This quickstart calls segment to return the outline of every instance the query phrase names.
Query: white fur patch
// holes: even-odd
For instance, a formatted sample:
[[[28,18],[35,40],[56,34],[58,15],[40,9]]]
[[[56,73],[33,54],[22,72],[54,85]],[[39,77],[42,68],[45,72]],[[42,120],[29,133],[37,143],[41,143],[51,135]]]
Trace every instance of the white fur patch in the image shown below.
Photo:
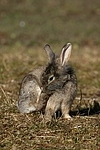
[[[36,86],[36,89],[38,94],[37,98],[37,102],[38,102],[40,97],[41,91],[40,87],[38,86]]]

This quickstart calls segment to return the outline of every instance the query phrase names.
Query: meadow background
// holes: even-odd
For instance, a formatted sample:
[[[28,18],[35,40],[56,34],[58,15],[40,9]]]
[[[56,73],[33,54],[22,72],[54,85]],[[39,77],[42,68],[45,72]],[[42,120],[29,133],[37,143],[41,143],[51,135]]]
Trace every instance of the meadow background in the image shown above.
[[[0,0],[0,150],[21,150],[25,149],[34,150],[59,150],[63,149],[70,150],[100,150],[100,78],[100,0],[74,0],[76,1],[68,0],[12,0]],[[20,114],[16,107],[16,102],[18,98],[19,87],[22,79],[27,73],[41,65],[45,65],[48,61],[45,53],[43,48],[46,43],[49,43],[54,51],[55,52],[59,53],[63,45],[68,42],[71,42],[73,46],[72,54],[70,62],[74,68],[76,72],[78,80],[78,93],[76,98],[72,107],[71,115],[73,116],[73,121],[68,121],[61,118],[54,120],[49,124],[45,124],[41,121],[39,113],[34,113],[26,115]],[[82,91],[82,97],[80,96]]]

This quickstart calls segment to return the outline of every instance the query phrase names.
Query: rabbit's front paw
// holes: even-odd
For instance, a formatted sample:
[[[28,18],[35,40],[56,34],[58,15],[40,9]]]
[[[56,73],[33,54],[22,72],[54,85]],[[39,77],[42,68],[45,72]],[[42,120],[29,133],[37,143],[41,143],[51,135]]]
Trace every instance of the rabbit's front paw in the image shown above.
[[[73,120],[73,118],[68,114],[66,114],[62,117],[65,119],[69,120]]]
[[[44,116],[44,122],[46,123],[51,122],[52,118],[51,116]]]

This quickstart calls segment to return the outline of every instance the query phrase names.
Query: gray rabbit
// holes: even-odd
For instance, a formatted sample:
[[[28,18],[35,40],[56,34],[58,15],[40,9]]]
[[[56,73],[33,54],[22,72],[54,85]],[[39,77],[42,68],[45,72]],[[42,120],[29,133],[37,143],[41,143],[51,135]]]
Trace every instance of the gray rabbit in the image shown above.
[[[47,43],[44,47],[44,48],[47,54],[49,61],[48,65],[45,67],[41,67],[37,69],[34,70],[27,75],[26,75],[22,81],[19,93],[19,98],[18,103],[17,105],[20,112],[25,113],[29,113],[35,111],[40,111],[44,112],[44,116],[45,120],[49,121],[51,120],[53,115],[59,110],[62,112],[62,116],[67,119],[71,119],[71,117],[69,114],[70,109],[77,92],[77,79],[73,69],[69,66],[68,62],[71,54],[72,45],[69,43],[67,43],[67,44],[63,46],[61,53],[59,57],[55,55],[55,54]]]

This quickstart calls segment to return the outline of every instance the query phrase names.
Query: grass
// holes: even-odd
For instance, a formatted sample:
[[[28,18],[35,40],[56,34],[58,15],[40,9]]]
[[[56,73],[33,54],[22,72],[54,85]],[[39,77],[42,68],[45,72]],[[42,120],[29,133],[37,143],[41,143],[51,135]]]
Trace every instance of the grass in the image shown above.
[[[5,1],[1,0],[0,3],[1,22],[0,23],[0,128],[1,126],[0,135],[0,150],[21,150],[25,149],[34,150],[32,149],[41,150],[56,150],[60,149],[73,150],[100,150],[100,134],[99,136],[100,128],[100,76],[99,78],[100,70],[99,46],[100,44],[100,29],[99,25],[100,23],[99,18],[100,16],[99,1],[92,1],[88,0],[88,6],[85,1],[81,0],[71,1],[48,1],[40,0],[39,2],[35,0],[31,0],[27,1],[25,0],[10,2],[10,0]],[[18,95],[19,87],[21,81],[24,76],[33,69],[38,67],[47,63],[46,55],[43,50],[43,45],[46,43],[50,43],[55,52],[59,52],[61,48],[67,41],[73,43],[73,49],[71,58],[70,62],[75,69],[78,79],[78,84],[79,88],[77,96],[74,102],[72,107],[71,114],[73,117],[72,121],[63,120],[62,118],[56,119],[51,122],[47,124],[44,124],[40,113],[34,113],[26,115],[20,114],[15,105],[18,99]],[[24,27],[20,27],[20,22],[22,21],[26,22]],[[82,92],[82,99],[80,95],[80,88]]]
[[[99,37],[100,30],[99,23],[100,11],[99,6],[100,2],[96,0],[92,2],[88,0],[89,5],[87,5],[87,3],[82,0],[81,1],[77,0],[73,2],[69,0],[65,1],[53,1],[53,0],[49,2],[48,0],[46,1],[42,0],[38,1],[34,0],[29,0],[27,3],[27,0],[21,0],[21,2],[16,0],[12,3],[8,0],[4,2],[3,3],[3,0],[1,2],[0,8],[1,16],[0,28],[2,29],[0,32],[1,40],[1,44],[5,45],[22,44],[28,46],[41,45],[45,42],[51,43],[55,45],[55,44],[59,44],[66,43],[66,41],[70,41],[77,44],[82,45],[86,44],[89,45],[100,44]],[[20,24],[22,21],[25,23],[24,26]]]

